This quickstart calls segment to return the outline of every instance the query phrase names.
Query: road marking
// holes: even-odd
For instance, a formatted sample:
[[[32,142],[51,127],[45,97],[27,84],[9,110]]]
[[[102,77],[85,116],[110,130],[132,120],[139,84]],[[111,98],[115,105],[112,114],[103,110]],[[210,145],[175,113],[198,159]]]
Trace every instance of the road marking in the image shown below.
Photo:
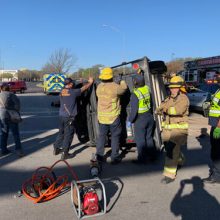
[[[49,137],[47,136],[53,135],[58,132],[58,129],[52,129],[50,130],[37,130],[30,132],[32,131],[24,131],[19,133],[23,134],[36,133],[40,133],[42,134],[38,134],[29,138],[22,139],[21,137],[21,143],[36,139],[37,138],[42,138]],[[12,144],[8,145],[8,147],[14,146],[15,145],[13,142]],[[29,147],[29,149],[31,148],[33,147]]]
[[[58,115],[50,115],[46,116],[42,115],[43,116],[39,115],[25,115],[27,116],[22,116],[22,119],[29,118],[51,118],[58,117]]]
[[[58,132],[59,129],[50,129],[52,130],[44,129],[45,130],[41,129],[43,130],[39,130],[27,131],[20,131],[20,134],[28,134],[41,133],[45,133],[43,134],[47,133],[51,133],[49,134]]]
[[[21,114],[37,114],[41,113],[42,114],[46,114],[57,113],[58,115],[59,111],[53,111],[49,110],[47,111],[29,111],[23,112],[22,110]]]

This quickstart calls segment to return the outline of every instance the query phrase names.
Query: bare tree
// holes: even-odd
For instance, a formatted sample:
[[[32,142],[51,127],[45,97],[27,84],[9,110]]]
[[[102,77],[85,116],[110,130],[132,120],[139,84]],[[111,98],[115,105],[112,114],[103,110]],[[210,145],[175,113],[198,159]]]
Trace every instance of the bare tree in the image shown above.
[[[76,61],[77,60],[75,56],[72,55],[69,49],[65,49],[61,48],[61,49],[56,50],[50,57],[48,62],[43,66],[42,71],[44,71],[46,73],[52,72],[57,73],[66,73],[69,71]]]

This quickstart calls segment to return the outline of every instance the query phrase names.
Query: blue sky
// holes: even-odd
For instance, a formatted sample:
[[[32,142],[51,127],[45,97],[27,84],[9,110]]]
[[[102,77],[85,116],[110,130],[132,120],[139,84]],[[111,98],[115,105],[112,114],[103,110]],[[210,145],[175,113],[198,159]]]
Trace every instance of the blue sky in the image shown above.
[[[168,61],[173,58],[188,57],[204,57],[220,55],[220,0],[150,0],[41,0],[0,0],[0,67],[4,66],[4,69],[17,69],[24,68],[40,70],[54,51],[60,48],[69,48],[77,59],[74,70],[80,67],[86,68],[98,64],[102,64],[108,66],[119,64],[123,60],[128,61],[146,56],[153,60],[161,60]],[[108,25],[103,28],[103,24]]]

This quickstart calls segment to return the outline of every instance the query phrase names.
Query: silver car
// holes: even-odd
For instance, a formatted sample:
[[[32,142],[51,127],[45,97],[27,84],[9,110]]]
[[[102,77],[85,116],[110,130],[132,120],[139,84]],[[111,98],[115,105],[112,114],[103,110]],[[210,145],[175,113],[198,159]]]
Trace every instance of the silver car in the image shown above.
[[[203,104],[206,102],[210,102],[211,98],[211,93],[204,91],[200,89],[196,88],[193,87],[192,89],[191,87],[187,94],[188,97],[190,102],[190,109],[196,110],[202,112],[203,112]]]

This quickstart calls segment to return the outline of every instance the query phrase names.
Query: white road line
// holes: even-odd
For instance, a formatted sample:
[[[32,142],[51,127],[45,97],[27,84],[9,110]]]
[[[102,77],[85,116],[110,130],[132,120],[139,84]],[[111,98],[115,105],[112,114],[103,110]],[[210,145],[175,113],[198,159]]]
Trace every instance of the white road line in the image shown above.
[[[44,133],[45,135],[45,132],[49,133],[53,132],[51,133],[55,133],[58,132],[58,129],[50,129],[52,130],[44,129],[45,130],[41,129],[43,130],[39,130],[27,131],[20,131],[20,134],[29,134],[40,133]]]
[[[26,115],[22,116],[22,119],[29,118],[51,118],[58,117],[58,115],[50,115],[46,116],[42,115],[43,116],[39,115]]]

